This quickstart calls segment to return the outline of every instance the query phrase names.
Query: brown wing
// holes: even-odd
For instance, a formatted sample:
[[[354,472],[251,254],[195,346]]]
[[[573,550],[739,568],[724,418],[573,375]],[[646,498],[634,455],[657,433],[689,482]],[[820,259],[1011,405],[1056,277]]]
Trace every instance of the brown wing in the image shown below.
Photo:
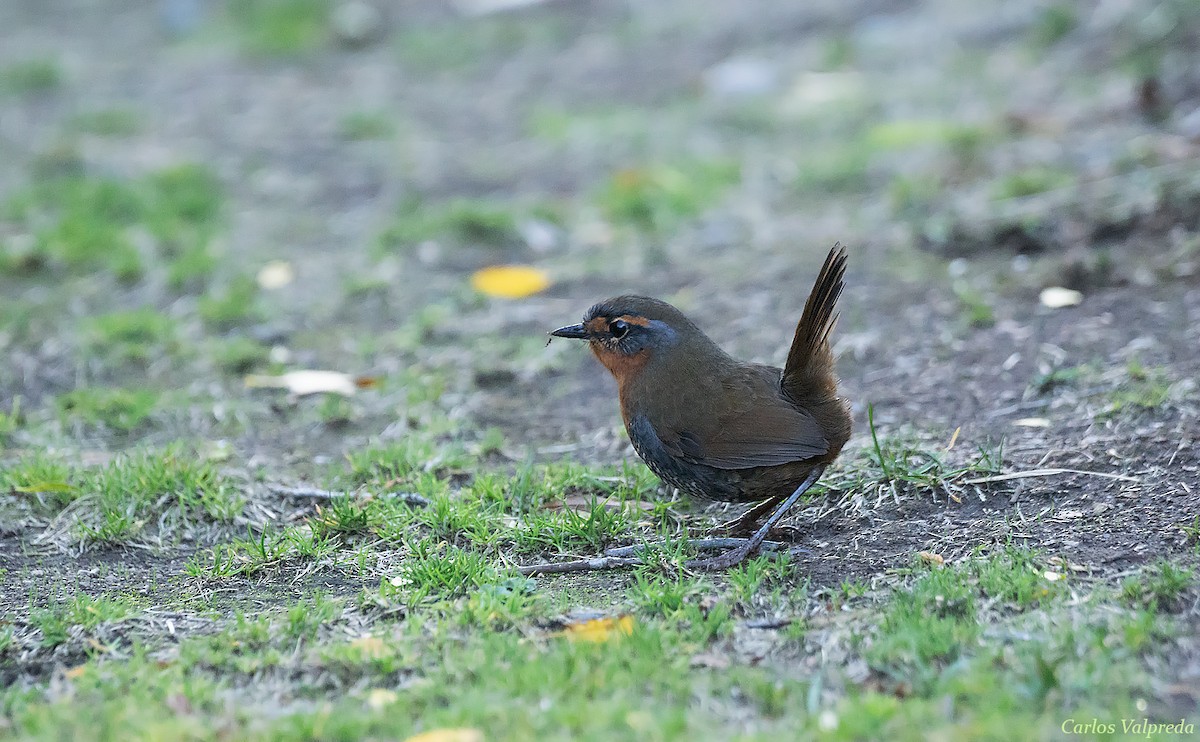
[[[762,366],[742,367],[741,373],[723,382],[728,399],[734,399],[741,403],[732,405],[696,429],[666,430],[657,431],[664,444],[673,455],[698,463],[721,469],[737,469],[785,464],[822,455],[828,452],[828,442],[814,418],[804,410],[796,408],[781,395],[779,384],[779,370]]]

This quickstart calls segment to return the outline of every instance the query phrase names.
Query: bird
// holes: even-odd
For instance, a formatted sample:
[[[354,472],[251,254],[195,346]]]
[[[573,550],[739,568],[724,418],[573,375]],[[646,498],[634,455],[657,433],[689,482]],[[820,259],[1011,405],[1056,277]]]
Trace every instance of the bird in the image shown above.
[[[845,248],[835,243],[821,267],[800,318],[783,368],[738,361],[724,351],[678,309],[662,300],[638,295],[622,295],[596,303],[586,312],[581,323],[554,329],[549,336],[585,340],[596,357],[617,381],[620,412],[635,452],[660,479],[690,496],[709,501],[757,504],[731,525],[731,530],[752,533],[744,542],[716,556],[684,563],[697,571],[733,568],[758,549],[772,528],[836,458],[851,435],[852,419],[849,401],[840,397],[830,337],[837,320],[836,304],[844,288],[847,254]]]

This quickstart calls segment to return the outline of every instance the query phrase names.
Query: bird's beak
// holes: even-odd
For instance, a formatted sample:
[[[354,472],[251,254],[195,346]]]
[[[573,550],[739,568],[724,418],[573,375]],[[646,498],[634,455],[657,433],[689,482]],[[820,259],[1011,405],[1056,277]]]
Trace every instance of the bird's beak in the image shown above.
[[[588,333],[582,324],[576,324],[559,328],[550,332],[549,336],[556,337],[578,339],[584,339],[588,337]]]

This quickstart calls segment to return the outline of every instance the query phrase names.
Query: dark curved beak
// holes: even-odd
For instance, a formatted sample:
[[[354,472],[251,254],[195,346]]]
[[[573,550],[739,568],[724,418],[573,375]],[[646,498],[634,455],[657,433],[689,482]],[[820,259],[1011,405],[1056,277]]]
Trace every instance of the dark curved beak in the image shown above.
[[[553,337],[580,339],[584,339],[589,336],[582,324],[577,324],[559,328],[550,332],[549,335]]]

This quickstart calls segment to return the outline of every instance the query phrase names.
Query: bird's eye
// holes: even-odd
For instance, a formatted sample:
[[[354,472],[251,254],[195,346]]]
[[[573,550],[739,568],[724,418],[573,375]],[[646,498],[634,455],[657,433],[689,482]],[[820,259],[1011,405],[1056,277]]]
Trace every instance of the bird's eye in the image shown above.
[[[629,324],[626,321],[618,319],[613,321],[609,325],[609,332],[614,338],[619,340],[627,334],[630,328]]]

